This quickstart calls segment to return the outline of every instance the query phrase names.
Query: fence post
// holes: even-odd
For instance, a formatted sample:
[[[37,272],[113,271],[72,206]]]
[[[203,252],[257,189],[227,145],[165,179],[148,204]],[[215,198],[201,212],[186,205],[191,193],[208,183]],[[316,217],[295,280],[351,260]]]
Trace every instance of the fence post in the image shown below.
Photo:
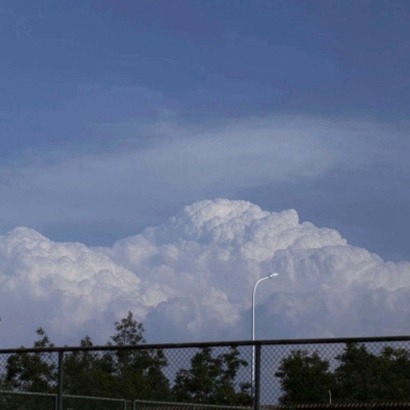
[[[63,410],[63,352],[61,349],[58,353],[58,387],[57,406],[57,410]]]
[[[261,369],[261,345],[260,343],[256,343],[254,347],[255,347],[255,376],[254,374],[255,380],[254,402],[254,410],[259,410],[260,404],[260,391]]]

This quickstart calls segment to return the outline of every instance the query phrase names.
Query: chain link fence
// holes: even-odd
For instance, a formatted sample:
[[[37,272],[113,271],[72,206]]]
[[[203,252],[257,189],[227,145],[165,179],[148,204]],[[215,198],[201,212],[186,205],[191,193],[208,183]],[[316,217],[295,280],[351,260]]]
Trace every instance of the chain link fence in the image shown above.
[[[121,346],[108,346],[98,347],[86,345],[80,347],[16,349],[0,350],[0,410],[205,410],[209,409],[256,410],[332,408],[343,409],[386,409],[396,407],[410,409],[410,336],[384,338],[238,342]]]

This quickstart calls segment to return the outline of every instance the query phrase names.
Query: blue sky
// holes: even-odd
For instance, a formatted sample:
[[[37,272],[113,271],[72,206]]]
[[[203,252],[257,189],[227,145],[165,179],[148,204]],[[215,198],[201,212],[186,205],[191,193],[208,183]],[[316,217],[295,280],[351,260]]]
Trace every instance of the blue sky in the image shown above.
[[[302,220],[336,229],[352,244],[364,247],[388,260],[410,260],[409,124],[410,92],[410,4],[406,1],[359,0],[355,1],[194,1],[46,1],[0,0],[0,39],[1,43],[0,98],[0,233],[21,225],[28,226],[55,240],[84,242],[88,245],[109,245],[148,226],[162,223],[182,207],[195,201],[219,197],[248,200],[272,212],[294,207]]]

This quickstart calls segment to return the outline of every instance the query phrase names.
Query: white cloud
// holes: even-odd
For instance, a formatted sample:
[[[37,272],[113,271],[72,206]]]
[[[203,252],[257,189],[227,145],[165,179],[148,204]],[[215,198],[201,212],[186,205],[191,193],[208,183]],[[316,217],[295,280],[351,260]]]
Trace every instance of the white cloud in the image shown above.
[[[78,243],[56,243],[28,228],[18,228],[0,238],[0,308],[3,345],[30,344],[36,327],[41,326],[60,344],[75,344],[86,334],[103,344],[113,330],[112,322],[131,310],[146,325],[148,341],[162,342],[196,340],[247,339],[250,335],[251,290],[256,280],[274,270],[281,274],[257,288],[257,335],[264,338],[342,336],[409,333],[408,317],[410,313],[410,262],[390,263],[363,249],[351,246],[334,230],[317,228],[308,222],[300,223],[294,209],[271,214],[248,202],[220,200],[198,202],[186,207],[162,225],[146,229],[138,235],[118,241],[112,248],[90,248]]]

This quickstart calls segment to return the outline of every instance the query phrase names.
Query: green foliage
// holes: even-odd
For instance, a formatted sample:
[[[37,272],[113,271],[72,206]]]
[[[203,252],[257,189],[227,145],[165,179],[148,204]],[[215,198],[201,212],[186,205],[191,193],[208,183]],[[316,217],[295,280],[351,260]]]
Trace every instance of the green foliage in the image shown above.
[[[343,353],[335,357],[340,362],[333,372],[329,372],[329,362],[323,359],[315,352],[311,354],[301,350],[293,351],[290,356],[282,359],[279,369],[275,375],[279,377],[283,393],[280,399],[281,403],[291,405],[307,403],[323,403],[328,402],[330,390],[333,403],[364,403],[410,401],[410,353],[404,349],[397,349],[390,347],[384,347],[378,355],[368,351],[364,344],[348,343],[345,347]]]
[[[406,401],[410,400],[410,356],[409,352],[403,349],[396,349],[389,347],[385,347],[379,356],[368,352],[365,346],[354,343],[346,344],[343,354],[337,357],[340,362],[339,367],[334,371],[337,379],[339,401],[344,402],[371,402],[394,401]]]
[[[383,373],[388,375],[389,379],[388,383],[384,383],[380,390],[380,395],[390,401],[396,400],[410,402],[410,352],[404,349],[394,349],[390,347],[385,347],[380,358],[381,364],[380,369]]]
[[[169,380],[163,375],[162,370],[167,364],[167,359],[161,349],[129,349],[129,350],[117,350],[114,362],[114,369],[115,381],[114,385],[115,390],[119,396],[130,400],[134,399],[147,400],[166,399],[170,396]],[[131,311],[128,316],[115,324],[116,334],[111,337],[112,341],[118,346],[125,346],[123,345],[136,346],[146,341],[143,335],[144,329],[142,325],[134,320]]]
[[[63,391],[65,395],[101,397],[111,398],[186,402],[201,404],[248,406],[253,402],[250,383],[241,383],[241,370],[249,364],[242,359],[238,348],[233,346],[218,355],[211,347],[202,348],[193,355],[188,368],[182,368],[178,371],[172,389],[164,371],[169,364],[163,350],[145,348],[144,326],[135,320],[130,311],[125,318],[115,324],[115,333],[111,337],[106,351],[95,351],[89,335],[81,340],[81,349],[64,354],[64,379]],[[328,403],[331,394],[333,404],[346,403],[410,402],[410,351],[386,346],[375,352],[369,352],[365,344],[347,343],[342,353],[332,359],[331,364],[316,351],[296,350],[282,360],[275,374],[279,378],[282,391],[279,402],[287,406],[301,404]],[[16,353],[9,356],[4,370],[0,376],[0,388],[9,392],[0,397],[0,408],[26,408],[26,396],[12,395],[17,392],[57,393],[57,355],[47,350],[54,347],[43,329],[39,328],[37,332],[38,338],[33,347],[46,350]],[[108,402],[86,405],[91,409],[110,410],[119,403]],[[46,398],[38,396],[29,402],[30,406]],[[119,350],[116,346],[126,347]]]
[[[176,378],[176,382],[172,390],[174,400],[181,402],[228,405],[248,405],[252,404],[252,398],[249,392],[251,385],[248,383],[241,383],[237,390],[235,380],[239,369],[243,366],[247,366],[247,362],[240,358],[240,353],[236,347],[231,347],[229,352],[214,356],[211,348],[204,348],[193,356],[190,369],[179,369]]]
[[[127,317],[120,320],[120,322],[115,322],[115,329],[117,333],[110,337],[116,346],[130,345],[134,346],[143,343],[147,343],[143,335],[145,330],[142,324],[134,320],[132,312],[129,311]],[[112,343],[110,342],[107,344],[112,345]]]
[[[341,401],[348,402],[370,402],[377,401],[377,391],[383,380],[380,380],[379,358],[375,355],[368,352],[365,346],[352,343],[346,345],[343,353],[336,358],[341,362],[339,366],[335,371],[338,389],[338,395]]]
[[[130,400],[135,399],[145,400],[166,399],[170,396],[169,382],[162,371],[167,364],[167,360],[162,350],[158,349],[134,349],[99,352],[86,349],[94,345],[88,335],[81,342],[81,346],[85,349],[76,351],[64,355],[64,382],[63,389],[65,394],[126,399]],[[16,391],[49,392],[56,392],[57,368],[49,353],[38,352],[15,354],[10,356],[7,363],[4,381],[6,387]],[[134,319],[130,311],[127,316],[119,322],[115,322],[116,333],[112,336],[108,346],[135,346],[145,342],[143,325]],[[42,338],[34,343],[35,348],[54,347],[43,330],[39,329],[36,333]]]
[[[117,397],[113,392],[112,386],[115,380],[114,373],[114,361],[110,353],[102,353],[85,350],[75,351],[65,356],[64,361],[64,391],[66,394],[87,396],[106,397]],[[81,347],[89,347],[93,346],[90,338],[87,335],[81,342]]]
[[[162,370],[167,364],[166,358],[162,351],[157,349],[150,350],[134,349],[99,352],[83,350],[73,352],[65,358],[65,391],[70,394],[128,399],[153,400],[169,396],[169,383]],[[136,346],[145,342],[143,325],[135,320],[130,311],[127,316],[119,322],[115,322],[115,328],[116,332],[108,343],[109,346]],[[88,347],[92,346],[91,340],[88,336],[80,342],[82,347]]]
[[[5,382],[9,388],[16,390],[22,390],[35,392],[48,393],[55,391],[57,377],[56,370],[56,366],[50,353],[41,352],[37,353],[25,353],[12,355],[8,358],[7,362]],[[39,328],[36,332],[40,339],[34,343],[34,348],[46,348],[55,346],[50,341],[42,328]]]
[[[306,351],[302,350],[297,350],[292,352],[290,356],[283,359],[279,368],[275,375],[281,379],[281,386],[284,393],[280,398],[280,404],[309,403],[329,403],[329,390],[332,391],[335,385],[335,377],[329,370],[329,365],[328,361],[321,359],[317,352],[310,354]]]

